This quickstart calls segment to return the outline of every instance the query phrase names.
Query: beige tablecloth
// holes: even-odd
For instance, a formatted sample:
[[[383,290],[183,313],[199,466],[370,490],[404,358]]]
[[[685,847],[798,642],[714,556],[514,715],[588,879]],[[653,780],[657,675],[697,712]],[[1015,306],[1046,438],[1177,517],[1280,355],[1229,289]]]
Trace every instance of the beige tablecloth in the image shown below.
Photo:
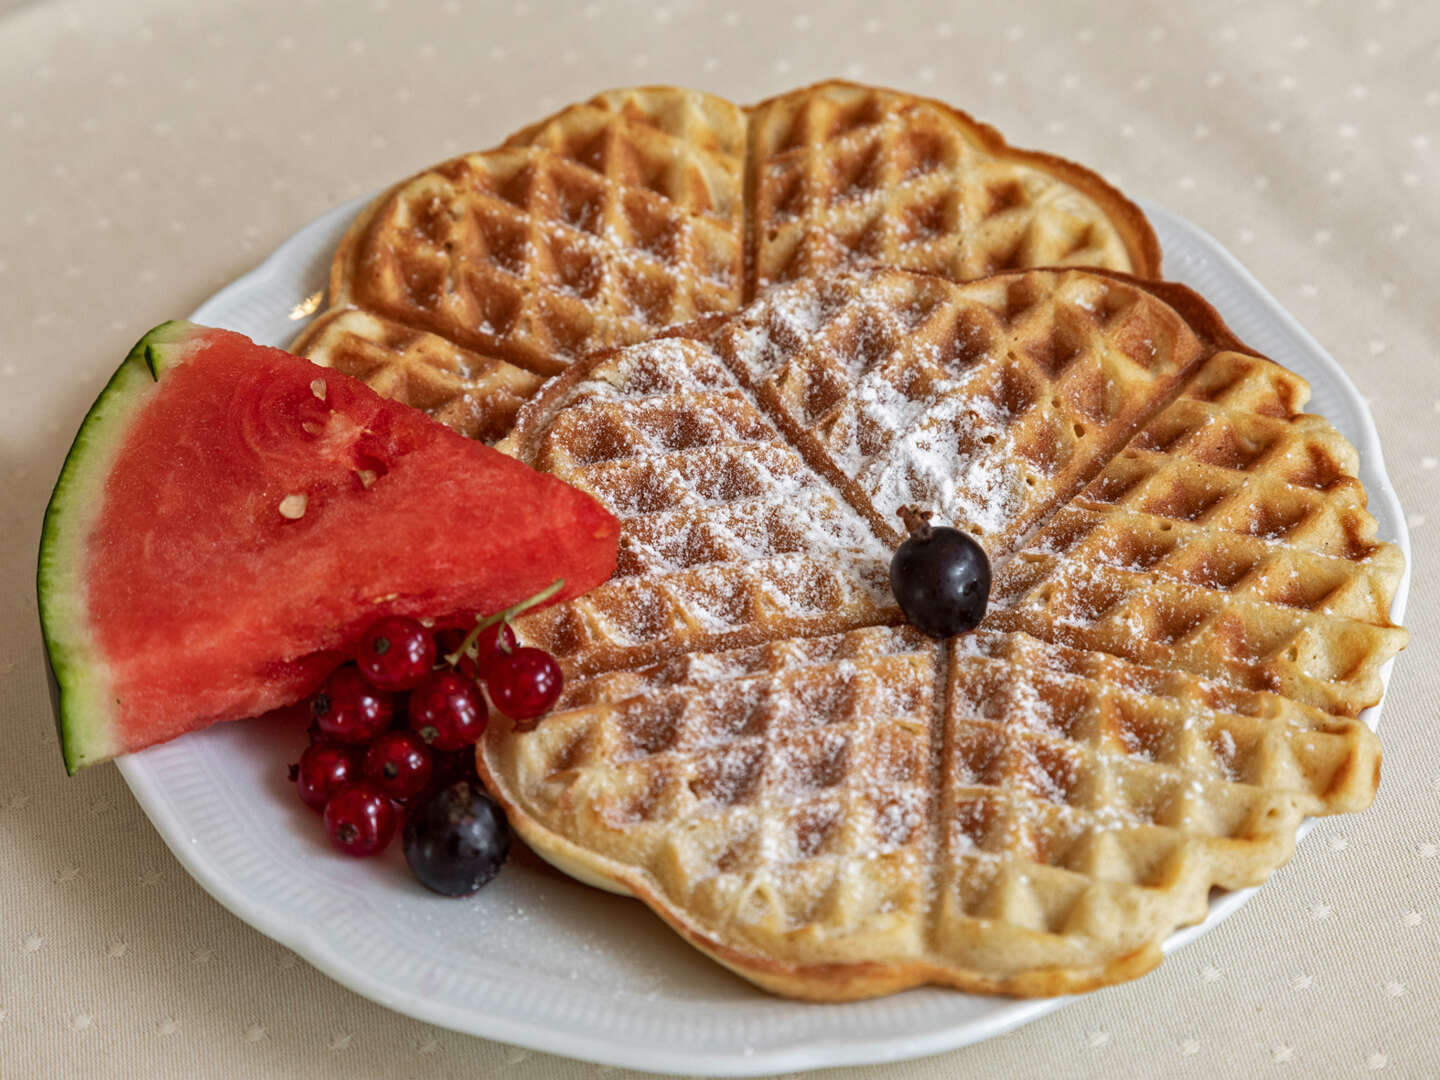
[[[1371,811],[1321,824],[1249,907],[1139,982],[1094,994],[1034,1024],[979,1046],[866,1074],[907,1079],[948,1076],[1433,1076],[1439,1074],[1440,758],[1433,719],[1440,688],[1430,574],[1440,543],[1440,369],[1436,363],[1440,269],[1440,6],[1429,0],[1174,4],[941,4],[597,2],[562,10],[536,0],[482,6],[449,0],[323,0],[7,2],[0,31],[0,732],[0,1076],[497,1076],[554,1080],[623,1073],[437,1030],[351,994],[223,910],[179,869],[110,765],[65,780],[47,707],[31,574],[43,506],[71,433],[114,364],[145,327],[188,311],[323,210],[444,156],[489,144],[539,114],[608,86],[642,82],[691,83],[745,101],[834,74],[940,95],[998,126],[1021,145],[1043,147],[1092,164],[1127,191],[1176,209],[1227,244],[1343,364],[1371,402],[1415,543],[1416,574],[1408,621],[1415,638],[1396,669],[1384,720],[1385,776]]]

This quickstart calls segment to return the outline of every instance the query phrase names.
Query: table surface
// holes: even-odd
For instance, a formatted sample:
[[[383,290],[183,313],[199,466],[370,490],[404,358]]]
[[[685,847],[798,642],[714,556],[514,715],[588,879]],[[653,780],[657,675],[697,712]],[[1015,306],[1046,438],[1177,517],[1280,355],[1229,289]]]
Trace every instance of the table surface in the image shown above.
[[[1121,1076],[1435,1076],[1440,1070],[1433,1018],[1440,1013],[1440,742],[1432,735],[1440,675],[1429,602],[1440,515],[1430,510],[1440,484],[1440,307],[1432,299],[1440,269],[1440,6],[1421,0],[1309,0],[1305,3],[890,5],[882,12],[850,2],[490,4],[435,0],[305,0],[0,2],[0,648],[0,1075],[147,1077],[274,1076],[499,1076],[551,1080],[628,1074],[434,1029],[355,996],[230,915],[183,874],[110,765],[65,779],[49,717],[32,582],[42,510],[72,432],[119,357],[152,323],[184,314],[325,209],[454,153],[489,145],[532,118],[613,84],[690,83],[745,102],[833,74],[938,95],[995,124],[1019,145],[1041,147],[1091,164],[1130,194],[1159,201],[1213,233],[1337,356],[1372,405],[1414,541],[1416,570],[1408,620],[1414,640],[1396,668],[1384,721],[1385,772],[1376,804],[1364,814],[1321,822],[1291,861],[1240,914],[1138,982],[1097,993],[1031,1025],[976,1047],[864,1074],[898,1080],[960,1075]]]

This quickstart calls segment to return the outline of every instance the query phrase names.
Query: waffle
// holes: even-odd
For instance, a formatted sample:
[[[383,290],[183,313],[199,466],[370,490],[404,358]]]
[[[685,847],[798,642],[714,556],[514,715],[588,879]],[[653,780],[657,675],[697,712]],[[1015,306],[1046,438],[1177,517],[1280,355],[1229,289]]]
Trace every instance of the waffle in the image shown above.
[[[961,281],[1028,267],[1086,265],[1158,277],[1161,252],[1141,212],[1088,170],[1058,157],[1010,148],[996,130],[943,103],[882,89],[832,81],[776,97],[751,108],[749,173],[754,209],[753,295],[770,284],[862,262],[927,271]]]
[[[1055,514],[1022,555],[1007,565],[992,589],[992,623],[1158,667],[1179,668],[1249,690],[1270,690],[1338,715],[1352,717],[1381,697],[1379,666],[1404,645],[1405,632],[1389,624],[1390,601],[1403,570],[1403,555],[1392,545],[1379,543],[1359,480],[1355,451],[1324,418],[1296,413],[1309,395],[1303,380],[1267,360],[1228,351],[1208,360],[1176,401],[1160,413],[1077,497]]]
[[[921,503],[978,538],[992,557],[1004,553],[1057,500],[1069,495],[1130,437],[1157,401],[1167,397],[1206,347],[1176,312],[1146,290],[1101,277],[1036,272],[978,282],[961,291],[942,279],[900,273],[801,279],[731,320],[715,336],[715,348],[807,456],[851,497],[891,546],[899,542],[897,512],[903,504]]]
[[[382,395],[426,412],[467,437],[492,442],[507,433],[521,405],[543,383],[543,376],[499,359],[466,349],[439,335],[410,328],[369,311],[353,308],[336,308],[325,313],[312,328],[307,357],[314,362],[360,379]]]
[[[1399,552],[1375,541],[1349,446],[1323,419],[1299,414],[1304,382],[1245,349],[1189,290],[1090,271],[1028,271],[961,285],[926,275],[881,269],[780,285],[741,314],[585,360],[527,404],[504,448],[588,491],[622,518],[620,570],[600,590],[517,622],[520,639],[554,651],[568,675],[557,709],[529,733],[497,716],[479,747],[479,769],[519,832],[542,855],[581,880],[638,896],[691,943],[763,988],[808,999],[853,1000],[930,982],[988,994],[1046,995],[1079,991],[1144,974],[1175,927],[1204,918],[1211,889],[1256,885],[1289,857],[1302,816],[1363,809],[1378,782],[1379,742],[1355,715],[1379,697],[1378,669],[1406,640],[1386,617],[1401,571]],[[993,605],[976,633],[937,642],[903,624],[881,577],[893,544],[884,477],[905,476],[912,432],[934,432],[933,454],[952,453],[958,476],[990,475],[1013,455],[1035,471],[985,539],[995,560]],[[953,399],[972,400],[1000,429],[992,442],[951,441]],[[881,384],[898,392],[873,431],[853,404],[882,399]],[[1023,449],[1067,428],[1074,437],[1033,461]],[[953,507],[989,506],[994,491],[953,493]]]
[[[708,314],[734,312],[771,282],[844,263],[875,262],[969,278],[997,269],[1077,262],[1153,276],[1159,273],[1159,247],[1141,212],[1091,172],[1057,158],[1009,148],[995,131],[940,103],[850,84],[826,82],[746,109],[696,91],[662,87],[610,91],[514,134],[499,147],[439,164],[387,191],[356,218],[332,260],[328,312],[308,328],[291,348],[323,363],[329,356],[383,392],[396,392],[467,434],[493,441],[509,428],[516,400],[534,389],[517,371],[550,377],[593,349],[636,343]]]
[[[513,135],[500,147],[444,162],[391,188],[361,213],[343,238],[332,263],[329,297],[331,309],[357,308],[541,376],[553,375],[590,349],[646,340],[672,325],[739,306],[742,288],[744,113],[723,99],[688,90],[655,88],[611,91]],[[330,348],[334,324],[321,320],[291,347],[305,355]],[[470,389],[474,400],[486,400],[490,381],[482,375]],[[412,368],[414,357],[402,351],[386,366]],[[487,420],[478,425],[488,430],[504,423]]]

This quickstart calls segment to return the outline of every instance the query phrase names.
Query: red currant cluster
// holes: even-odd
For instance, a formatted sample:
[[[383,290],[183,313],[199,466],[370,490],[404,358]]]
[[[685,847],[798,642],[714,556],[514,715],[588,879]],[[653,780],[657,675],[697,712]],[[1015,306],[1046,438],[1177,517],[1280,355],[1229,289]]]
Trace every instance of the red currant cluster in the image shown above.
[[[521,725],[547,713],[562,692],[561,668],[547,651],[518,645],[509,621],[521,612],[552,597],[563,584],[558,583],[499,614],[478,620],[469,633],[454,628],[433,634],[416,620],[395,615],[379,619],[364,632],[353,662],[337,668],[308,702],[310,744],[289,772],[302,802],[323,813],[327,833],[337,849],[353,856],[373,855],[387,848],[403,815],[458,781],[470,781],[478,791],[473,747],[488,726],[489,704]]]

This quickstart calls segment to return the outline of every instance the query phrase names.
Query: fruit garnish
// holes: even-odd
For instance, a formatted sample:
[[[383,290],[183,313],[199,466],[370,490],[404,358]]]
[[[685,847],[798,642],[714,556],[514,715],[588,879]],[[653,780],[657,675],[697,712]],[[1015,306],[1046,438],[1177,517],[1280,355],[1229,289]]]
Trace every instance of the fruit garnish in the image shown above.
[[[392,730],[379,735],[365,753],[362,765],[363,776],[392,799],[402,801],[412,798],[424,791],[430,782],[432,773],[432,753],[416,733],[408,730]]]
[[[467,631],[459,628],[446,628],[435,633],[435,644],[438,657],[441,662],[450,663],[456,670],[470,678],[476,678],[478,673],[476,660],[460,650],[467,636]]]
[[[557,661],[546,651],[532,647],[521,647],[499,658],[492,666],[486,678],[486,686],[497,709],[518,722],[516,728],[523,731],[533,729],[534,723],[522,723],[534,720],[549,710],[561,693],[563,686],[563,674]]]
[[[376,688],[386,691],[408,690],[419,684],[434,666],[436,653],[435,641],[429,631],[416,620],[401,616],[387,616],[370,625],[365,632],[356,651],[356,664],[361,672]]]
[[[391,799],[376,787],[366,782],[351,782],[338,789],[325,805],[324,820],[327,831],[334,846],[343,853],[355,856],[366,856],[379,853],[388,845],[396,829],[397,813]]]
[[[931,526],[929,512],[903,505],[898,512],[910,533],[893,554],[889,572],[892,591],[903,613],[913,626],[931,637],[945,638],[974,629],[985,615],[991,583],[990,563],[983,549],[972,537],[960,530],[946,526]]]
[[[321,735],[345,744],[359,745],[368,743],[389,726],[393,712],[392,696],[374,688],[355,666],[347,664],[337,668],[310,701],[315,727]]]
[[[462,780],[479,783],[475,762],[475,753],[473,747],[455,751],[431,751],[432,767],[430,786],[432,790],[440,790]]]
[[[307,747],[296,764],[290,766],[289,777],[296,785],[297,794],[301,801],[318,812],[323,810],[330,797],[344,784],[357,778],[359,773],[354,753],[350,749],[335,743],[324,742]]]
[[[558,578],[544,589],[521,601],[495,614],[478,618],[476,624],[465,636],[458,647],[444,657],[446,663],[457,667],[462,657],[468,656],[477,663],[477,670],[480,670],[479,645],[483,635],[493,627],[502,626],[504,631],[496,631],[487,648],[489,654],[509,652],[515,646],[515,637],[509,626],[510,621],[531,608],[543,603],[558,594],[564,586],[564,578]]]
[[[513,630],[508,622],[499,622],[483,629],[478,636],[474,646],[476,673],[478,678],[485,679],[495,664],[518,648],[518,643]]]
[[[369,624],[356,651],[356,662],[335,669],[309,703],[311,744],[291,771],[303,802],[322,809],[331,843],[346,854],[369,855],[384,849],[407,806],[411,816],[406,828],[405,855],[416,876],[432,890],[451,896],[469,895],[494,877],[507,855],[511,838],[502,810],[484,794],[476,773],[475,745],[489,724],[487,697],[524,731],[553,706],[563,687],[563,673],[553,655],[540,648],[520,646],[509,620],[560,593],[564,581],[559,579],[542,591],[493,615],[479,617],[468,632],[448,628],[432,634],[418,621],[390,615]]]
[[[508,855],[511,839],[508,824],[499,806],[482,791],[478,784],[461,781],[437,792],[415,811],[405,826],[403,841],[404,856],[416,878],[429,889],[447,896],[457,897],[471,895],[494,878]]]
[[[170,322],[142,338],[107,385],[70,450],[45,515],[37,577],[39,606],[67,769],[75,769],[223,721],[253,716],[314,693],[331,667],[355,653],[363,633],[379,617],[497,610],[563,576],[567,585],[552,600],[580,594],[611,576],[619,523],[589,495],[449,429],[414,408],[381,397],[357,380],[226,331]],[[194,652],[176,655],[176,641],[197,642]]]
[[[441,750],[456,750],[473,745],[484,731],[488,720],[488,709],[476,683],[453,670],[439,670],[433,672],[411,692],[408,711],[410,728],[429,746]]]

